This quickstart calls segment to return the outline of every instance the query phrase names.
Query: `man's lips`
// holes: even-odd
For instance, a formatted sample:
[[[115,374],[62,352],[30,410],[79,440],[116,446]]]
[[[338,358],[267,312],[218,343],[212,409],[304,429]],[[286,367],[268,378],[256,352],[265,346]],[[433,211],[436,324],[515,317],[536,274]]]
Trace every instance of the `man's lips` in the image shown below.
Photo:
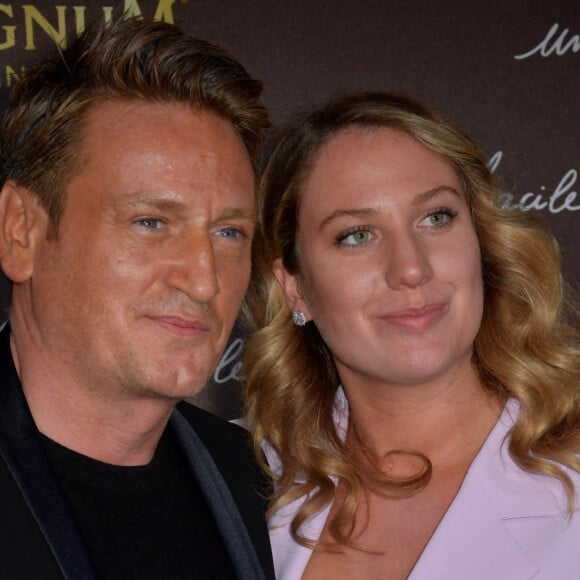
[[[198,319],[190,319],[177,316],[149,316],[150,319],[176,335],[186,337],[191,337],[200,335],[209,331],[211,326],[208,323]]]
[[[396,326],[412,330],[425,330],[441,319],[447,311],[447,303],[440,303],[428,305],[420,308],[412,308],[400,311],[393,312],[381,317],[387,322]]]

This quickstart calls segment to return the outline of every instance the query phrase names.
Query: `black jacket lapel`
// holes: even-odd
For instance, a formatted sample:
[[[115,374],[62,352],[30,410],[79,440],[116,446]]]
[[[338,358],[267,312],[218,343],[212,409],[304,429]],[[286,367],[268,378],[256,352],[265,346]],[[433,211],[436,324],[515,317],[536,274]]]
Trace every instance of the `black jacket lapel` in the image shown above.
[[[246,528],[228,487],[209,453],[191,426],[178,410],[173,411],[169,424],[173,430],[181,447],[185,453],[189,465],[200,486],[202,492],[214,517],[223,539],[226,548],[240,580],[263,580],[265,576]]]
[[[42,448],[40,438],[22,391],[19,379],[15,370],[10,350],[9,329],[6,325],[0,334],[0,359],[1,363],[0,388],[0,456],[8,467],[51,550],[66,580],[96,580],[97,576],[91,564],[87,550],[78,532],[69,508],[51,471],[48,461]]]

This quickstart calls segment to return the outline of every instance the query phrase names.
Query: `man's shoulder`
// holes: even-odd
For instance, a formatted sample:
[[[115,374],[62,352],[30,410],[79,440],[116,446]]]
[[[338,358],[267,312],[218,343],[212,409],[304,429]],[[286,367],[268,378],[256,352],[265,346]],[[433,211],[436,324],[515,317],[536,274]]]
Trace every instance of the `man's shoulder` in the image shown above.
[[[243,428],[188,403],[180,403],[176,409],[187,420],[212,457],[223,477],[241,514],[268,578],[274,578],[274,573],[265,515],[268,505],[268,499],[272,492],[270,482],[258,466],[249,442],[249,433]]]
[[[247,431],[241,427],[197,406],[184,401],[178,404],[176,408],[179,412],[190,424],[202,440],[206,438],[219,437],[226,435],[243,441],[247,441]]]
[[[269,495],[270,489],[270,482],[258,466],[250,444],[249,434],[247,430],[188,403],[181,403],[176,408],[189,423],[212,457],[215,463],[237,500],[251,496],[253,503],[257,498],[262,513],[265,509],[265,497]]]
[[[241,427],[198,407],[186,402],[182,402],[177,406],[177,410],[188,422],[214,458],[221,470],[220,462],[225,461],[230,465],[234,463],[247,466],[254,466],[254,458],[250,445],[248,432]]]

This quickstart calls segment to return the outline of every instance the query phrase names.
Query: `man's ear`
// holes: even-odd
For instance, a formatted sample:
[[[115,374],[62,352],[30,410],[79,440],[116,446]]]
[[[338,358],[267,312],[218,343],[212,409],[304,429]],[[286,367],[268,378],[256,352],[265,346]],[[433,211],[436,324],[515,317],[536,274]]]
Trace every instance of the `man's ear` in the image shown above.
[[[281,258],[277,258],[273,263],[273,272],[276,278],[283,289],[288,306],[292,312],[301,312],[305,314],[308,319],[312,319],[310,312],[304,298],[303,293],[300,287],[299,277],[288,272],[284,266]]]
[[[35,245],[40,236],[46,237],[48,220],[46,213],[27,188],[18,185],[10,180],[5,183],[0,192],[0,264],[6,276],[15,283],[26,282],[32,275]]]

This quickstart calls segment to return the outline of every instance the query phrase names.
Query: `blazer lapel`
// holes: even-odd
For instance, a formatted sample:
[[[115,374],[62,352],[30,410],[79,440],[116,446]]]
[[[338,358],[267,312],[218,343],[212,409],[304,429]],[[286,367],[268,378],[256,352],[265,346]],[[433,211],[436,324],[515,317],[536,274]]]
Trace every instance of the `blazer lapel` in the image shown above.
[[[265,576],[251,540],[231,493],[210,454],[186,419],[175,409],[171,416],[169,425],[173,430],[182,449],[185,453],[190,468],[196,478],[222,536],[226,549],[237,572],[240,580],[264,580]]]
[[[491,578],[517,578],[523,580],[534,577],[541,568],[542,559],[538,551],[549,537],[555,537],[554,531],[566,526],[565,505],[561,484],[554,479],[530,474],[521,470],[511,459],[504,441],[518,414],[517,403],[510,401],[470,468],[459,491],[410,575],[409,580],[424,580],[438,578],[449,580],[487,580]]]
[[[408,580],[431,580],[435,578],[445,578],[445,580],[488,580],[494,578],[516,578],[523,580],[533,577],[538,571],[538,566],[505,526],[492,500],[480,488],[479,493],[473,493],[469,490],[461,497],[457,497],[437,529],[410,575]]]
[[[96,580],[97,577],[89,558],[88,552],[80,536],[69,508],[52,473],[47,459],[42,448],[39,435],[21,389],[20,383],[11,357],[8,325],[0,332],[0,356],[2,372],[0,394],[0,455],[14,478],[54,556],[66,580]]]

